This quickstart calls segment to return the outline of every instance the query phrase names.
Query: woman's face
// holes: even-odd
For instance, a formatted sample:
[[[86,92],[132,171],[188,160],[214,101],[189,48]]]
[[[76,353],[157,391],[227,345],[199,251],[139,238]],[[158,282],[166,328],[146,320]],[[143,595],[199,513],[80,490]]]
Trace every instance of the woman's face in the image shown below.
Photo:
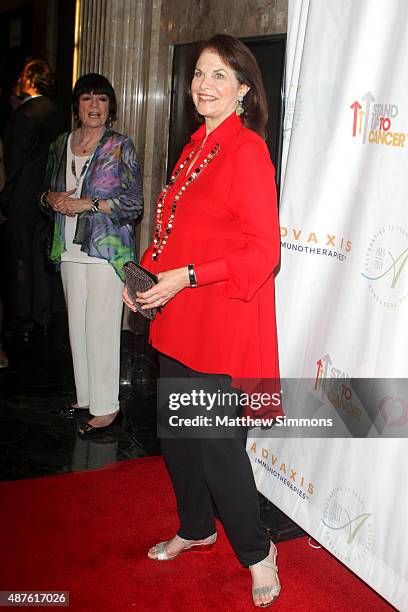
[[[82,127],[93,128],[99,128],[105,126],[109,113],[109,97],[105,94],[84,93],[79,96],[78,114]]]
[[[204,50],[197,62],[191,86],[192,98],[198,113],[205,118],[207,126],[213,129],[217,126],[236,109],[237,99],[239,95],[245,95],[249,89],[248,85],[240,84],[237,79],[234,70],[225,64],[215,52],[210,50]]]

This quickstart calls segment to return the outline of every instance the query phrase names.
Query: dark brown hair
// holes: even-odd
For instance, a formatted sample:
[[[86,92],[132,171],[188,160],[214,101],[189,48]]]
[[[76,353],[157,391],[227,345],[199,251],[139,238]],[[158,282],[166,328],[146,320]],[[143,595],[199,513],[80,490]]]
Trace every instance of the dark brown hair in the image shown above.
[[[53,94],[54,86],[54,75],[49,64],[45,61],[40,59],[32,59],[26,63],[21,74],[25,79],[30,81],[32,85],[39,94],[49,96]]]
[[[75,118],[78,118],[79,106],[79,99],[82,94],[106,94],[109,100],[109,117],[111,121],[115,121],[117,113],[117,102],[114,90],[108,79],[103,75],[96,73],[89,73],[78,78],[74,87],[72,94],[72,107]]]
[[[262,138],[266,139],[265,129],[268,118],[268,113],[266,96],[259,67],[254,56],[247,46],[237,38],[223,34],[218,34],[205,41],[203,41],[198,44],[197,62],[201,54],[206,50],[214,51],[228,67],[234,70],[237,79],[240,84],[246,84],[250,89],[243,99],[244,113],[240,116],[244,125],[258,133]]]

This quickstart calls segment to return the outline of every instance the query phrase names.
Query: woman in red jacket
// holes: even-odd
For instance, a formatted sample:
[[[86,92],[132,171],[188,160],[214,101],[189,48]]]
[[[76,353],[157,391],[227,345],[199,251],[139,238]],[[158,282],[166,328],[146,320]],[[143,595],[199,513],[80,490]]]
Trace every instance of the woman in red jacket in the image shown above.
[[[158,276],[160,282],[148,291],[137,295],[144,308],[162,307],[151,326],[150,341],[159,352],[161,376],[167,379],[201,379],[214,390],[243,379],[275,379],[279,378],[274,302],[274,273],[279,261],[279,232],[274,171],[264,139],[267,111],[265,94],[259,69],[251,52],[237,39],[224,35],[217,35],[202,45],[191,85],[191,94],[197,111],[205,120],[185,148],[169,182],[158,198],[154,241],[143,256],[142,264]],[[250,463],[242,437],[162,438],[162,447],[176,494],[180,525],[176,536],[151,548],[148,555],[152,559],[167,560],[195,547],[204,547],[215,543],[214,502],[238,559],[252,571],[254,605],[261,607],[268,605],[278,596],[280,588],[276,565],[276,551],[260,521],[257,492]],[[134,310],[126,290],[123,299]]]

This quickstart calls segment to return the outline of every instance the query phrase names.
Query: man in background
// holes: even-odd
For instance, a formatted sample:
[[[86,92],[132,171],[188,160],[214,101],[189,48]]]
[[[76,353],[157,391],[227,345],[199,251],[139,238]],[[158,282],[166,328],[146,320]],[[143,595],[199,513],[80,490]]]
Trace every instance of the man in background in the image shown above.
[[[3,312],[2,293],[2,289],[3,285],[2,280],[2,270],[0,267],[0,369],[7,367],[9,362],[5,352],[4,352],[2,344],[2,336],[1,338],[2,330]],[[0,194],[4,188],[6,180],[5,173],[4,159],[3,150],[3,144],[0,138]],[[5,219],[2,214],[0,208],[0,226],[4,223]],[[1,227],[0,228],[0,239],[2,238]]]
[[[14,111],[5,133],[4,150],[6,173],[6,185],[1,198],[1,209],[7,220],[5,224],[6,236],[6,269],[7,285],[5,305],[5,326],[9,334],[28,339],[36,326],[46,330],[51,314],[50,296],[51,272],[48,267],[46,249],[47,239],[49,231],[49,221],[41,212],[39,206],[39,195],[42,191],[49,147],[51,143],[63,129],[62,114],[51,99],[54,83],[53,75],[47,62],[40,60],[30,60],[24,67],[18,81],[16,93],[23,101]]]

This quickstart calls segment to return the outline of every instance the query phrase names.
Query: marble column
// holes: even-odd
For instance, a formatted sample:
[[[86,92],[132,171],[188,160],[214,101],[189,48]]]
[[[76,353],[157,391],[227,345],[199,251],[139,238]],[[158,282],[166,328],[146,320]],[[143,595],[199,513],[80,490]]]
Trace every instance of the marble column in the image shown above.
[[[142,164],[145,201],[145,213],[138,232],[141,252],[150,241],[153,223],[155,201],[162,185],[166,172],[173,45],[207,38],[216,33],[223,32],[240,37],[286,32],[287,26],[287,0],[189,0],[81,0],[79,50],[79,75],[92,71],[104,73],[112,82],[118,97],[119,111],[116,128],[133,138]]]
[[[81,0],[79,42],[79,63],[78,76],[90,72],[98,72],[104,74],[113,84],[118,100],[118,119],[114,127],[119,131],[125,133],[133,139],[143,165],[147,110],[146,101],[152,15],[152,2],[148,0]]]

